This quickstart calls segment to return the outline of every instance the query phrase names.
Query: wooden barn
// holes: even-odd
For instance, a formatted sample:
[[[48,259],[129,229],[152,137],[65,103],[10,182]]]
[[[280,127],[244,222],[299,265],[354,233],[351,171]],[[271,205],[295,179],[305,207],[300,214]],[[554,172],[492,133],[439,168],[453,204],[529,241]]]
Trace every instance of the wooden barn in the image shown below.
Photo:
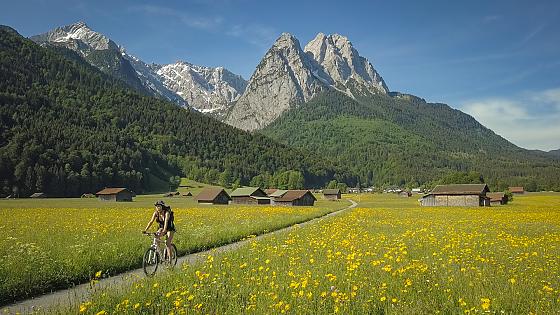
[[[38,192],[33,194],[29,197],[32,198],[47,198],[47,195],[46,194],[41,192]]]
[[[493,205],[502,205],[507,204],[508,200],[508,198],[505,194],[504,192],[493,192],[491,193],[487,193],[487,195],[486,195],[490,200],[490,204]]]
[[[224,189],[220,188],[213,187],[209,187],[202,190],[195,198],[198,203],[205,204],[220,204],[227,205],[231,199],[231,198]]]
[[[270,204],[270,199],[266,193],[262,189],[258,187],[246,187],[242,188],[235,189],[231,194],[232,204]]]
[[[272,189],[266,189],[264,190],[267,195],[269,196],[275,192],[279,190],[275,188],[270,188]]]
[[[274,205],[276,200],[279,198],[281,198],[289,191],[287,190],[276,189],[274,192],[268,194],[271,200],[271,204],[273,204]]]
[[[411,197],[412,195],[412,193],[408,191],[401,191],[401,192],[397,194],[401,197]]]
[[[288,190],[276,189],[275,191],[269,194],[269,197],[274,198],[279,198],[281,197],[288,192]]]
[[[308,190],[288,190],[279,197],[274,197],[271,202],[275,205],[288,206],[313,206],[315,201],[317,200],[313,194]]]
[[[524,188],[525,187],[519,186],[515,186],[513,187],[509,187],[508,190],[513,194],[523,194],[525,193]]]
[[[337,200],[341,199],[341,193],[340,189],[324,189],[323,191],[323,195],[325,199],[330,200]]]
[[[485,195],[490,191],[486,184],[453,184],[451,185],[438,185],[428,194],[422,197],[420,200],[422,206],[490,206],[489,198]]]
[[[133,193],[129,190],[126,188],[106,188],[94,194],[98,197],[99,200],[106,201],[132,201]]]

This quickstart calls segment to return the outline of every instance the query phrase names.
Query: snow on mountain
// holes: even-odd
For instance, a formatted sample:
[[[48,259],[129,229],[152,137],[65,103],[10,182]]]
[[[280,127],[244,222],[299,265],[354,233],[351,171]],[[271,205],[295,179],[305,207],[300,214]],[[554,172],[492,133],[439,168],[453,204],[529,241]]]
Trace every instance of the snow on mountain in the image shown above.
[[[157,74],[163,79],[163,84],[170,90],[179,95],[194,108],[202,112],[211,113],[225,113],[231,103],[237,100],[246,87],[247,83],[241,76],[232,73],[222,67],[214,68],[194,65],[184,61],[180,61],[175,63],[162,66],[157,70]]]
[[[247,83],[241,76],[232,73],[222,67],[212,68],[193,65],[182,61],[167,65],[149,64],[132,55],[103,34],[93,31],[83,22],[78,22],[67,26],[60,27],[43,34],[31,37],[37,43],[61,46],[71,49],[77,52],[93,65],[105,72],[121,79],[137,90],[165,98],[182,106],[189,106],[193,108],[220,118],[225,114],[231,105],[244,91]]]

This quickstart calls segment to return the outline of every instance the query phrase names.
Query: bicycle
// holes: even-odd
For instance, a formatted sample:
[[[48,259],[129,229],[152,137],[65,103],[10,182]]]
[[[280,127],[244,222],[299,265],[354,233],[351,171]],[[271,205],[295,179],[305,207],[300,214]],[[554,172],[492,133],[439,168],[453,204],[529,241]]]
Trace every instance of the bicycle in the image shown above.
[[[151,233],[143,232],[144,235],[151,237],[153,236],[152,244],[145,253],[143,257],[143,267],[144,273],[148,276],[153,276],[156,272],[160,263],[167,265],[168,268],[173,268],[177,263],[178,258],[177,255],[177,249],[175,244],[171,244],[172,252],[169,259],[165,259],[170,255],[167,255],[167,246],[165,246],[165,241],[159,239],[159,234],[155,233]]]

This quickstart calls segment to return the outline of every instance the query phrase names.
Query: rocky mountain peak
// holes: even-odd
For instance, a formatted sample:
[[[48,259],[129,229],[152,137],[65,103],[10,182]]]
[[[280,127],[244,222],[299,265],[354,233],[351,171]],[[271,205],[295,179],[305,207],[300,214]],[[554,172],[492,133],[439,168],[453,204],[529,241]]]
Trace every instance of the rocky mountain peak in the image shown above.
[[[283,32],[264,56],[250,80],[247,89],[232,108],[225,122],[245,130],[253,130],[263,128],[272,122],[288,109],[309,100],[320,92],[329,89],[337,89],[352,97],[356,93],[363,94],[374,93],[387,94],[388,90],[383,80],[366,58],[361,57],[348,38],[338,34],[327,35],[320,33],[302,49],[298,40],[293,35]]]
[[[49,32],[40,35],[34,36],[31,39],[37,42],[64,43],[69,43],[73,41],[79,41],[94,50],[101,50],[110,49],[119,50],[118,46],[111,40],[107,37],[100,33],[96,32],[89,28],[85,22],[81,21],[75,23],[57,28]]]
[[[319,64],[324,71],[339,85],[347,87],[353,81],[371,93],[380,93],[387,94],[388,90],[382,78],[367,59],[361,56],[347,37],[338,34],[326,35],[320,32],[314,39],[305,46],[304,51]]]

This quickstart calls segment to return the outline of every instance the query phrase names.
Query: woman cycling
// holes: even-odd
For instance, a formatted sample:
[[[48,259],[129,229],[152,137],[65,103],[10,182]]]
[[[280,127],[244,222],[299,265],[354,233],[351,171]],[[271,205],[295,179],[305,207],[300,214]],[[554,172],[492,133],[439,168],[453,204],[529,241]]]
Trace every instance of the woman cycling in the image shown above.
[[[143,232],[144,234],[148,230],[155,220],[159,224],[159,228],[157,232],[158,238],[164,235],[167,235],[166,244],[167,249],[167,253],[171,253],[172,249],[171,247],[174,234],[176,231],[174,224],[174,217],[173,212],[170,207],[165,205],[164,201],[157,201],[154,205],[156,207],[151,219]]]

